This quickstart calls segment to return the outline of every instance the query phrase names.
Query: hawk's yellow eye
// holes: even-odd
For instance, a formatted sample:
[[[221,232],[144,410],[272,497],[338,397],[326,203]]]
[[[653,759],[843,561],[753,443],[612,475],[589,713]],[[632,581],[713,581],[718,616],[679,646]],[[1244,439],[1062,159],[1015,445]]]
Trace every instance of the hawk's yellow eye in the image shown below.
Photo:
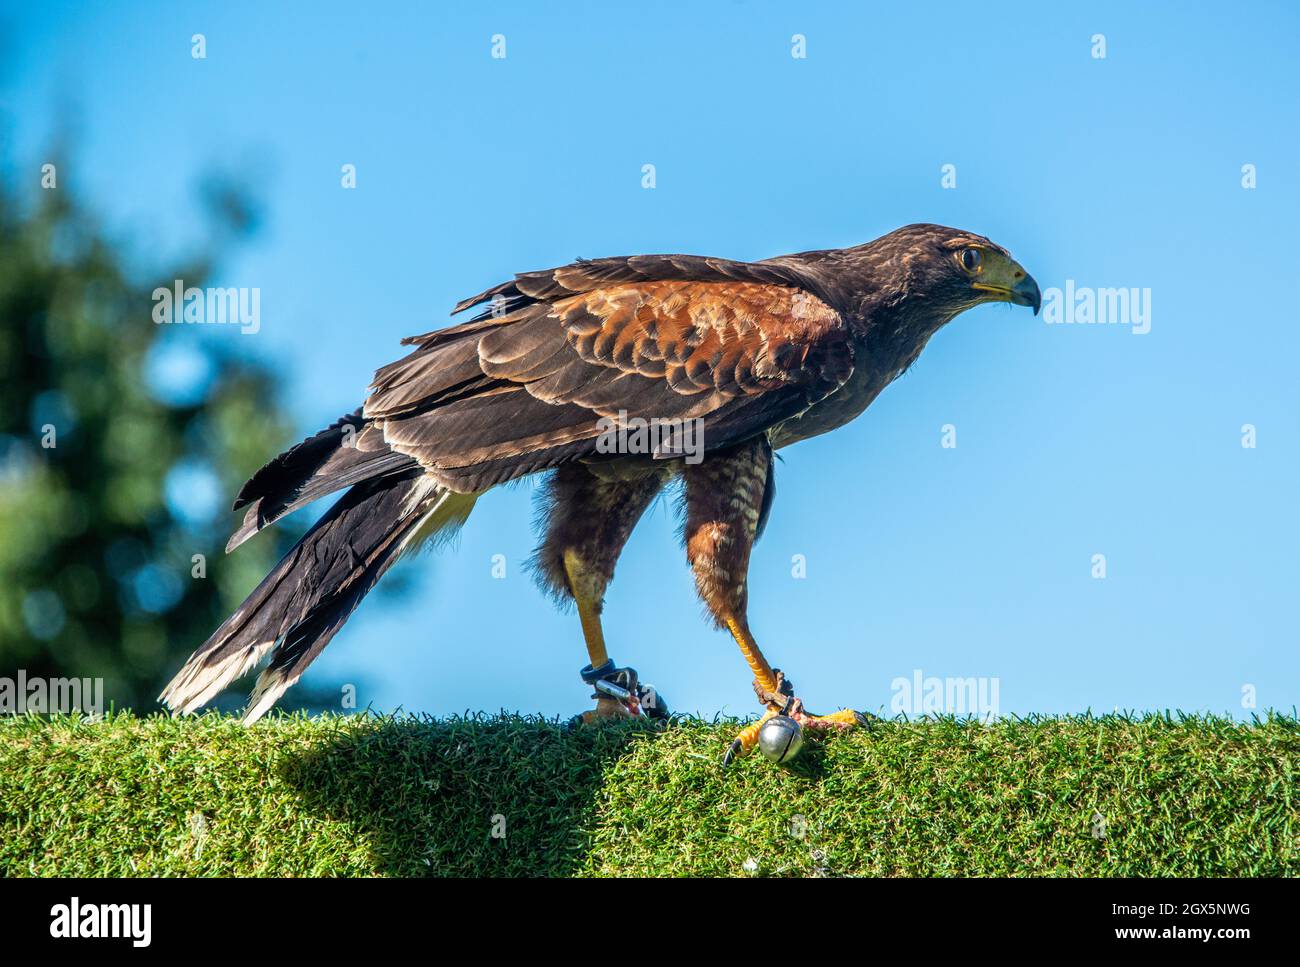
[[[977,248],[966,248],[960,252],[959,259],[964,269],[973,274],[979,272],[982,262],[982,254]]]

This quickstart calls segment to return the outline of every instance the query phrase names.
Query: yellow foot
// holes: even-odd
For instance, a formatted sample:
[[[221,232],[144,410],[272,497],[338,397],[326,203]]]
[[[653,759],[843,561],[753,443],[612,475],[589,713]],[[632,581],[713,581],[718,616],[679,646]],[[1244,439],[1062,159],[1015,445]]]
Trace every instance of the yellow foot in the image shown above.
[[[758,721],[747,726],[739,732],[732,742],[722,762],[724,768],[730,765],[735,759],[748,754],[758,743],[758,739],[763,725],[778,714],[775,710],[768,709]]]
[[[846,708],[830,714],[822,716],[814,715],[803,710],[801,701],[795,698],[794,702],[799,706],[797,710],[793,710],[789,713],[802,727],[817,730],[845,730],[869,724],[866,716],[855,710]]]
[[[779,669],[774,669],[777,685],[776,691],[767,690],[758,680],[754,684],[755,692],[766,708],[764,715],[756,722],[744,728],[733,740],[723,760],[724,767],[762,743],[764,754],[775,762],[788,762],[797,756],[802,740],[801,729],[820,731],[834,730],[841,731],[867,725],[870,721],[862,713],[846,708],[824,716],[812,714],[804,709],[802,700],[793,695],[793,688]],[[764,728],[773,718],[782,718],[793,721],[773,723],[764,734]]]
[[[636,717],[637,713],[633,711],[624,703],[614,698],[606,696],[602,696],[597,699],[596,708],[582,713],[575,718],[575,724],[589,725],[601,721],[615,720]]]

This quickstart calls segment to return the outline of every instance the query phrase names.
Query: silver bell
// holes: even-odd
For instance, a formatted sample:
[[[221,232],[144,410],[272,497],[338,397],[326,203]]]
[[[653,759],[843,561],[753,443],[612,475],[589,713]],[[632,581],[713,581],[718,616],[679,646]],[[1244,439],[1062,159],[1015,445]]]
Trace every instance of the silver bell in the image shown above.
[[[784,715],[776,715],[764,722],[760,729],[758,740],[759,749],[768,760],[778,764],[792,761],[799,753],[802,747],[803,739],[802,728],[794,719]]]

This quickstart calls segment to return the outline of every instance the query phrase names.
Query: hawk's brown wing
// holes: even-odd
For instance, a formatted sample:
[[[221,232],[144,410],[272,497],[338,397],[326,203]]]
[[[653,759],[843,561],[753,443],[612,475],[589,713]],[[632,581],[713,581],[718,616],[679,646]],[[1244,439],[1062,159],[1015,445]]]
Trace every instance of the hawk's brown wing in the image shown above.
[[[482,294],[476,301],[495,300],[498,316],[489,311],[469,324],[411,339],[419,347],[408,357],[378,371],[364,415],[380,424],[389,446],[416,459],[444,483],[461,490],[475,490],[568,460],[594,454],[602,419],[702,419],[704,446],[710,451],[747,438],[799,412],[842,385],[853,369],[852,345],[842,317],[811,292],[790,284],[750,280],[628,279],[627,260],[618,260],[622,273],[590,263],[519,279]],[[734,276],[742,266],[760,276],[776,272],[761,265],[708,261]],[[653,276],[652,265],[635,273]]]

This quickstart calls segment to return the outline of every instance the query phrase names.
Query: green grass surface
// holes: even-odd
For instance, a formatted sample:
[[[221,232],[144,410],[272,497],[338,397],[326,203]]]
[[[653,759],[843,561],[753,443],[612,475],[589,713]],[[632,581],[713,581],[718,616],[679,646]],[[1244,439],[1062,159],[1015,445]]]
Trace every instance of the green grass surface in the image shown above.
[[[877,723],[869,730],[810,741],[793,769],[776,768],[755,754],[723,773],[718,760],[735,725],[682,721],[662,729],[625,723],[568,733],[553,723],[509,716],[477,719],[281,717],[247,728],[216,714],[182,721],[126,715],[102,721],[11,719],[0,722],[0,875],[1189,875],[1293,875],[1300,871],[1295,783],[1300,754],[1300,726],[1294,718],[1270,717],[1248,726],[1218,718],[1157,716],[1005,720],[991,726],[949,720]]]

